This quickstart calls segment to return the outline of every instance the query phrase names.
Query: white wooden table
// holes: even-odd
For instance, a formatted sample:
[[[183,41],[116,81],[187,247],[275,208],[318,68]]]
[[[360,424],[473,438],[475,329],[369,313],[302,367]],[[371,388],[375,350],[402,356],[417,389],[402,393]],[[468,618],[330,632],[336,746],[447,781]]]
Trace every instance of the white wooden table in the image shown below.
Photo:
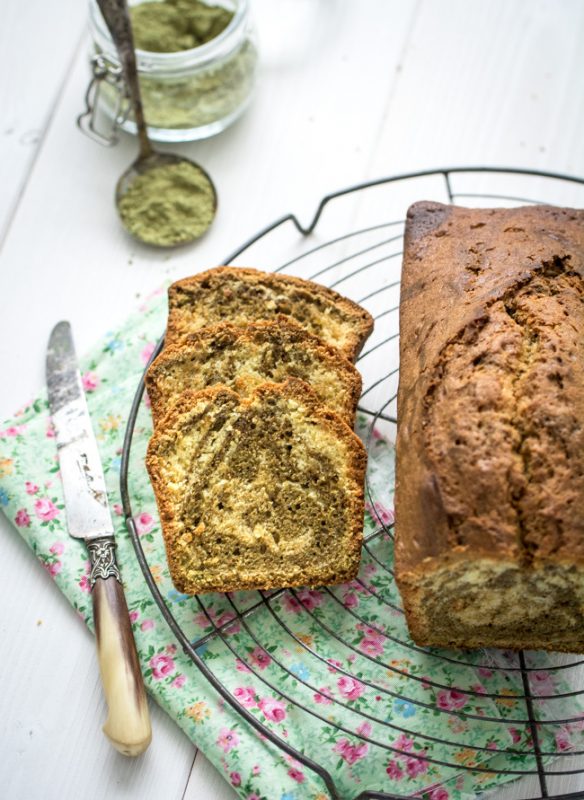
[[[456,164],[510,165],[584,175],[584,3],[580,0],[278,0],[253,0],[261,47],[261,72],[256,100],[239,124],[215,139],[180,148],[207,167],[219,187],[220,211],[212,231],[199,245],[166,255],[132,244],[118,224],[112,200],[114,182],[133,157],[135,143],[127,137],[115,150],[104,150],[81,135],[75,127],[87,81],[84,1],[62,0],[57,5],[42,0],[0,0],[0,375],[0,416],[3,420],[35,393],[43,381],[44,353],[49,330],[59,318],[71,319],[80,351],[127,315],[139,297],[166,280],[213,266],[256,230],[285,212],[294,211],[306,222],[322,195],[346,185],[398,172]],[[6,520],[0,516],[2,579],[0,583],[0,796],[9,800],[96,798],[135,800],[225,800],[235,795],[168,718],[152,705],[154,743],[144,758],[130,762],[114,753],[100,732],[104,712],[93,643],[71,609]],[[564,790],[584,789],[582,777],[563,782]]]

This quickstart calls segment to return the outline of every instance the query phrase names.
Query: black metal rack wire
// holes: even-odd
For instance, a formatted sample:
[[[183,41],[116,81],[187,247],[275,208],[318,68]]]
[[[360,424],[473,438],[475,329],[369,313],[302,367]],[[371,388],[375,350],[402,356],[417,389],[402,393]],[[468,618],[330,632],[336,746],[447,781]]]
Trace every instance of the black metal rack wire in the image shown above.
[[[391,498],[390,486],[384,499],[368,475],[366,495],[374,524],[364,540],[364,561],[387,575],[387,587],[376,589],[361,571],[353,589],[375,600],[382,612],[399,620],[398,632],[363,616],[361,611],[343,601],[336,587],[321,589],[327,612],[312,607],[301,590],[288,589],[223,596],[224,615],[218,618],[210,607],[212,595],[192,598],[193,606],[208,619],[208,631],[193,639],[181,625],[154,580],[133,519],[129,474],[132,439],[144,390],[143,378],[135,395],[127,427],[122,458],[121,488],[126,524],[148,587],[174,635],[201,673],[232,708],[274,746],[319,776],[332,800],[344,796],[325,767],[241,704],[201,652],[210,643],[236,659],[268,689],[295,706],[300,716],[308,714],[359,741],[397,756],[406,754],[378,733],[384,730],[412,737],[422,745],[439,744],[438,754],[425,759],[455,774],[468,773],[478,779],[483,772],[523,778],[520,798],[550,798],[564,800],[584,797],[584,749],[563,749],[557,737],[567,727],[583,722],[577,702],[584,697],[583,658],[525,653],[461,652],[419,648],[409,640],[398,596],[391,582],[392,519],[377,509]],[[584,204],[584,178],[512,168],[458,167],[417,172],[364,183],[325,196],[307,227],[293,213],[274,221],[238,248],[224,263],[233,264],[245,255],[254,266],[297,274],[336,288],[367,307],[376,318],[376,330],[357,363],[365,379],[359,410],[368,432],[364,435],[369,450],[378,425],[391,440],[395,432],[398,359],[399,276],[403,222],[407,205],[418,198],[470,205]],[[280,651],[270,655],[283,680],[273,681],[249,659],[232,634],[235,627],[258,649],[269,647],[261,634],[268,619],[310,662],[348,680],[355,677],[349,665],[358,657],[365,666],[358,679],[368,692],[442,714],[453,733],[443,739],[399,721],[382,719],[368,710],[350,712],[364,723],[359,730],[324,713],[306,698],[322,690],[327,704],[349,707],[289,667]],[[399,661],[360,651],[343,633],[342,619],[366,626],[398,653],[423,653],[435,667],[434,678],[410,674]],[[472,725],[492,724],[510,731],[522,727],[527,733],[527,745],[520,749],[473,745],[456,736],[456,719]],[[487,692],[483,686],[452,687],[440,680],[442,664],[494,672],[515,689]],[[490,706],[472,713],[437,706],[434,695],[421,700],[420,689],[457,690]],[[293,629],[281,603],[291,605],[320,632],[314,643]],[[562,681],[562,691],[543,692],[534,686],[543,670]],[[407,795],[389,794],[374,787],[362,791],[354,800],[373,798],[396,800]],[[561,776],[579,775],[578,790],[562,791]],[[481,756],[503,755],[507,759],[501,768],[480,760]],[[329,656],[336,649],[349,654],[346,666]],[[506,717],[497,714],[499,702],[511,709]],[[348,219],[364,222],[354,230],[347,230]],[[466,763],[460,756],[463,751],[477,756]],[[331,207],[346,204],[327,221]],[[496,796],[502,798],[510,796],[502,785]],[[164,345],[161,339],[152,359]]]

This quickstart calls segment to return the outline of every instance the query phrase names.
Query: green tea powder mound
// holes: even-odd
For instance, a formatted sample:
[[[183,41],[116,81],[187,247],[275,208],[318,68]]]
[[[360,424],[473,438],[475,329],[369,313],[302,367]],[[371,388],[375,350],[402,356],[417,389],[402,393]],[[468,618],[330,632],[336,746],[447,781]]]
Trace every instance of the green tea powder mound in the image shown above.
[[[208,5],[200,0],[156,0],[152,2],[145,2],[129,7],[133,31],[135,46],[140,49],[152,52],[166,53],[191,49],[207,43],[220,34],[229,24],[234,14],[221,6]]]
[[[156,167],[135,178],[119,202],[119,210],[122,221],[127,230],[137,238],[149,244],[167,246],[190,241],[201,236],[211,224],[215,215],[216,197],[208,178],[202,170],[193,164],[182,162]]]

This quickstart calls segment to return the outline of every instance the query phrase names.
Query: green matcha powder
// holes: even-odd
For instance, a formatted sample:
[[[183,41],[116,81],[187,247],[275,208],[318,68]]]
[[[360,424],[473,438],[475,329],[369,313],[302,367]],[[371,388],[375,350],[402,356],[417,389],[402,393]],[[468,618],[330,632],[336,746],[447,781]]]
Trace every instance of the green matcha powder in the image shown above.
[[[208,179],[201,169],[187,161],[154,168],[134,179],[119,203],[119,211],[123,224],[132,235],[146,243],[161,246],[170,246],[190,241],[201,236],[211,224],[214,218],[216,198]]]
[[[198,0],[158,0],[154,2],[146,2],[130,7],[130,11],[135,47],[146,51],[162,53],[167,52],[176,52],[194,48],[210,41],[221,33],[228,25],[233,17],[233,13],[219,6],[210,6]]]
[[[211,61],[204,66],[190,67],[187,60],[183,66],[160,66],[156,64],[138,74],[146,123],[152,128],[165,129],[195,129],[237,116],[244,107],[252,89],[258,53],[253,42],[247,35],[234,49],[219,61]],[[198,0],[157,0],[153,2],[145,2],[129,7],[136,48],[148,52],[177,54],[208,44],[228,27],[234,16],[233,12],[219,6],[208,5]],[[103,100],[112,112],[116,105],[117,89],[104,82],[102,86]]]

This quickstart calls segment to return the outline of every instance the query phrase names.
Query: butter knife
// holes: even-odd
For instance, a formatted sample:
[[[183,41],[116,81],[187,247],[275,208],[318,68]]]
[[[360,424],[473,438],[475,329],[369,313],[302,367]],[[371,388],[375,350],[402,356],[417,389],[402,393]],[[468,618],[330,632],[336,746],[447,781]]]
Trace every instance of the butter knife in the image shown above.
[[[46,359],[46,377],[50,410],[55,428],[68,531],[71,537],[85,540],[91,566],[90,581],[99,665],[108,711],[103,730],[117,751],[128,756],[136,756],[145,751],[151,740],[151,728],[146,695],[115,553],[114,528],[109,508],[103,472],[83,389],[69,322],[59,322],[51,332]]]

